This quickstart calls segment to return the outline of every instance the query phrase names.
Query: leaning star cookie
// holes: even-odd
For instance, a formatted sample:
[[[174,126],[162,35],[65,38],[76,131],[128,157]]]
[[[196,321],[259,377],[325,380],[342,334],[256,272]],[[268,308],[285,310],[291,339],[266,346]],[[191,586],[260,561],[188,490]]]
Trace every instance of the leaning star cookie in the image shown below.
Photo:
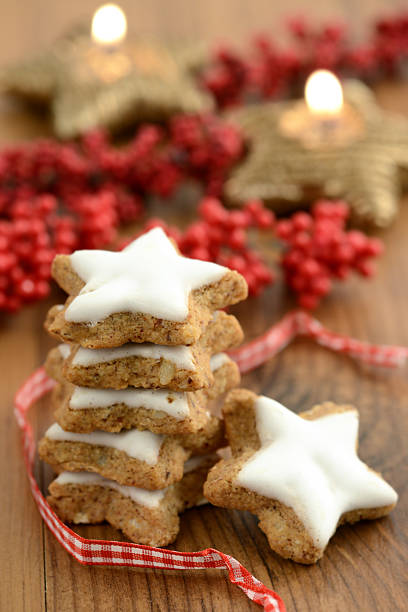
[[[210,472],[204,488],[205,497],[215,505],[251,511],[259,516],[261,529],[266,533],[271,548],[282,556],[301,563],[310,564],[321,558],[328,543],[339,524],[355,522],[362,519],[374,519],[387,515],[397,503],[397,494],[381,477],[358,458],[356,450],[358,439],[358,411],[352,407],[325,403],[297,416],[274,400],[241,389],[232,391],[227,398],[224,408],[226,432],[234,458],[220,461]]]
[[[182,447],[179,441],[172,437],[155,434],[149,431],[130,430],[119,433],[109,433],[97,431],[87,434],[66,432],[55,422],[47,431],[39,446],[39,455],[41,459],[52,465],[55,471],[89,471],[114,480],[123,485],[142,487],[151,490],[163,488],[182,479],[184,462],[188,459],[190,452]]]
[[[244,278],[236,272],[216,264],[187,258],[180,255],[175,246],[160,228],[155,228],[135,240],[121,252],[94,250],[77,251],[71,255],[57,255],[52,266],[53,277],[70,296],[63,310],[51,309],[45,325],[51,334],[67,342],[78,343],[87,348],[108,348],[120,346],[127,342],[149,342],[166,345],[189,345],[196,341],[211,318],[212,312],[247,298],[247,286]]]
[[[179,531],[179,513],[201,503],[203,498],[202,487],[209,469],[213,465],[217,458],[213,455],[199,458],[193,457],[184,466],[184,475],[181,481],[166,488],[154,491],[130,486],[124,486],[91,472],[63,472],[51,483],[47,500],[62,520],[67,522],[92,524],[106,521],[123,532],[131,540],[138,543],[154,546],[165,546],[173,542]]]
[[[214,382],[210,388],[192,392],[178,392],[165,389],[140,389],[132,387],[120,390],[79,387],[66,382],[59,383],[53,391],[52,400],[56,420],[65,430],[84,433],[98,429],[111,432],[116,432],[129,428],[148,429],[155,433],[165,434],[182,433],[194,433],[204,426],[209,419],[207,404],[229,390],[237,386],[240,381],[238,366],[224,352],[211,357],[210,364]]]
[[[129,386],[148,388],[164,388],[176,391],[192,391],[212,385],[214,381],[210,364],[210,358],[212,354],[227,350],[239,344],[243,336],[241,328],[236,318],[221,311],[217,311],[196,344],[189,346],[168,346],[149,343],[129,343],[119,347],[108,349],[87,349],[80,346],[63,344],[50,351],[45,366],[49,375],[58,380],[63,378],[78,386],[117,389],[123,389]]]

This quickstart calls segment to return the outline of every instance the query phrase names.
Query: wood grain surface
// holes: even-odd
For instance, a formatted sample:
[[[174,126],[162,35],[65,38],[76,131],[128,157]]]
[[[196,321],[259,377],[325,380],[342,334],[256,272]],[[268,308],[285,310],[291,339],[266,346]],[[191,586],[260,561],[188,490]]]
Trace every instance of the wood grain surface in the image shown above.
[[[181,531],[173,548],[191,551],[213,546],[236,557],[255,576],[280,594],[289,610],[342,611],[347,610],[391,612],[408,609],[407,560],[408,554],[407,419],[408,387],[406,368],[392,371],[364,367],[300,339],[275,359],[243,378],[243,385],[274,397],[298,413],[323,400],[354,403],[361,410],[360,455],[398,490],[400,501],[390,518],[340,528],[330,543],[322,562],[307,568],[281,559],[272,553],[254,517],[249,514],[208,507],[188,511],[182,516]],[[160,571],[82,567],[63,550],[42,523],[30,493],[21,455],[19,436],[12,412],[12,399],[17,388],[33,369],[41,364],[52,343],[41,327],[48,307],[63,297],[56,288],[49,301],[27,308],[15,317],[0,317],[0,394],[0,466],[1,515],[0,530],[0,610],[33,612],[110,611],[223,611],[258,609],[219,571],[168,573]],[[403,6],[403,2],[333,0],[304,3],[288,0],[279,6],[269,0],[209,0],[193,3],[186,0],[152,0],[145,2],[122,1],[133,29],[172,37],[194,35],[213,41],[224,37],[240,44],[255,29],[278,31],[283,15],[306,10],[312,19],[340,16],[348,20],[356,36],[362,33],[368,18]],[[408,197],[401,201],[401,213],[393,227],[381,233],[387,248],[379,266],[379,274],[370,282],[355,278],[338,287],[316,312],[320,320],[335,331],[370,341],[408,345],[408,248]],[[98,5],[97,0],[72,0],[64,3],[47,0],[16,0],[10,4],[1,0],[0,62],[5,62],[41,48],[77,18],[90,14]],[[261,297],[234,308],[249,339],[264,331],[292,305],[279,281]],[[23,106],[0,100],[0,145],[49,133],[45,118],[31,116]],[[408,113],[408,84],[384,83],[376,91],[383,107]],[[186,223],[193,210],[184,201],[155,209],[172,221]],[[46,400],[34,410],[32,420],[39,436],[51,419]],[[78,528],[83,536],[117,539],[120,534],[107,526]],[[37,474],[44,488],[52,477],[47,467],[37,465]],[[269,238],[262,239],[262,248],[273,261]]]

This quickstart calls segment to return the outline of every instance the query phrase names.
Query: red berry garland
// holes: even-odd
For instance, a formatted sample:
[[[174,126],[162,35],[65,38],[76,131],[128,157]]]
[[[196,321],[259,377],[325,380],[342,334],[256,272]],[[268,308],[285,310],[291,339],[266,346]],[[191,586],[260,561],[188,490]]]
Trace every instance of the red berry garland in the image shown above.
[[[313,310],[325,295],[331,290],[332,278],[343,280],[354,270],[364,276],[371,276],[374,270],[369,260],[383,252],[383,243],[375,238],[369,238],[360,231],[345,231],[345,224],[349,214],[349,207],[343,202],[320,201],[314,205],[310,214],[303,212],[297,212],[290,218],[277,223],[276,230],[278,237],[290,246],[282,257],[281,262],[284,269],[286,282],[296,294],[300,307]]]
[[[401,63],[408,55],[408,13],[404,12],[392,18],[378,20],[374,25],[367,43],[354,46],[348,41],[346,28],[341,23],[335,22],[326,24],[318,28],[314,27],[302,18],[293,19],[288,22],[288,27],[291,44],[291,48],[283,48],[270,36],[256,36],[252,41],[249,54],[243,55],[227,46],[215,51],[212,64],[202,75],[202,83],[214,96],[220,109],[241,103],[248,99],[267,99],[281,95],[298,95],[309,73],[318,68],[324,68],[350,76],[372,79],[378,75],[396,73]]]
[[[41,141],[28,146],[20,146],[0,152],[0,311],[16,312],[23,304],[44,298],[49,291],[50,265],[56,253],[69,253],[78,248],[99,248],[112,242],[121,223],[138,219],[144,211],[143,198],[150,194],[170,195],[183,179],[193,177],[201,181],[207,193],[219,193],[225,174],[241,155],[242,141],[237,130],[217,117],[174,117],[167,131],[151,125],[142,127],[125,149],[114,148],[102,132],[87,134],[80,145]],[[331,278],[345,278],[352,268],[367,276],[373,273],[368,260],[381,252],[381,243],[357,231],[345,232],[344,227],[348,212],[346,204],[322,202],[314,207],[312,214],[295,213],[292,218],[279,221],[276,227],[278,236],[290,246],[282,259],[287,282],[299,297],[300,306],[314,308],[331,287]],[[258,201],[250,201],[240,210],[227,211],[216,197],[206,196],[198,207],[199,220],[190,225],[185,232],[165,226],[161,220],[150,220],[146,228],[160,223],[176,241],[182,253],[190,257],[213,261],[237,270],[246,277],[251,295],[258,295],[274,278],[274,274],[249,244],[248,228],[268,229],[274,228],[275,216]]]
[[[237,129],[224,120],[212,115],[174,117],[167,127],[161,128],[154,125],[142,126],[126,147],[119,149],[111,144],[103,132],[96,131],[84,136],[80,145],[49,140],[11,147],[0,152],[0,311],[16,312],[23,304],[43,298],[49,292],[50,264],[56,253],[69,253],[78,248],[99,248],[114,241],[119,224],[139,219],[144,211],[144,198],[151,194],[169,197],[180,183],[190,177],[200,181],[206,193],[216,194],[221,191],[225,175],[241,155],[243,149],[242,140]]]

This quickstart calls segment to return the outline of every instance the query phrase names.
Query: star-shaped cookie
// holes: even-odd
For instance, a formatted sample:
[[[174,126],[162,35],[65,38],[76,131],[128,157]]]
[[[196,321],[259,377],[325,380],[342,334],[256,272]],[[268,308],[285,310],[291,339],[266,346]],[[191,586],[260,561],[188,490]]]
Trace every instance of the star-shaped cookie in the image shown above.
[[[224,411],[227,435],[234,458],[220,461],[210,472],[204,490],[205,497],[215,505],[250,511],[259,516],[261,529],[266,533],[271,548],[282,556],[301,563],[310,564],[321,558],[328,542],[339,524],[356,522],[361,519],[374,519],[388,514],[397,502],[397,494],[381,477],[358,458],[356,449],[358,441],[358,411],[350,406],[337,406],[331,403],[322,404],[298,416],[272,399],[242,389],[232,391],[227,398]]]
[[[54,278],[63,289],[72,296],[61,310],[52,308],[45,325],[49,332],[68,342],[76,342],[88,348],[99,348],[120,346],[126,342],[152,342],[165,345],[180,344],[192,344],[200,335],[212,316],[212,312],[246,298],[247,286],[244,278],[236,272],[217,264],[182,257],[161,228],[156,228],[137,238],[121,252],[94,250],[77,251],[71,255],[58,255],[53,262],[52,271]]]
[[[225,194],[232,202],[242,202],[254,198],[260,198],[266,201],[278,212],[290,211],[319,197],[344,198],[350,205],[356,220],[381,227],[389,225],[396,215],[402,179],[406,179],[408,167],[408,119],[384,111],[377,105],[373,93],[360,82],[345,83],[344,91],[345,99],[362,121],[361,133],[356,135],[355,140],[344,146],[311,149],[304,146],[299,139],[285,136],[281,126],[282,114],[293,107],[293,103],[269,103],[243,108],[232,115],[247,139],[249,150],[247,157],[232,173],[225,187]]]
[[[212,98],[198,87],[194,74],[206,59],[206,51],[200,43],[166,45],[157,42],[137,39],[131,36],[115,50],[107,51],[92,42],[89,30],[84,27],[77,27],[61,38],[49,49],[37,57],[3,68],[0,72],[0,90],[51,106],[55,133],[62,138],[72,138],[94,127],[105,127],[115,131],[136,122],[154,120],[162,120],[177,112],[199,112],[212,109]]]

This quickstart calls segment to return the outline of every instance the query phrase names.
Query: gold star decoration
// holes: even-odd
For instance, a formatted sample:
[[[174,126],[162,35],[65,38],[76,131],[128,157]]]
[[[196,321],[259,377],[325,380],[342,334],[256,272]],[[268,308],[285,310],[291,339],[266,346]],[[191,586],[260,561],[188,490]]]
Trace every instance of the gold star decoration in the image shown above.
[[[57,135],[63,138],[72,138],[94,127],[103,127],[116,131],[136,122],[162,120],[177,112],[199,112],[212,109],[212,98],[199,88],[193,74],[204,64],[207,53],[201,44],[182,44],[166,45],[156,42],[129,37],[124,43],[112,50],[106,50],[92,41],[89,31],[80,26],[58,40],[51,48],[33,59],[3,68],[0,72],[0,89],[4,91],[51,107],[54,129]]]
[[[233,113],[232,117],[241,128],[247,140],[249,151],[243,162],[232,173],[225,187],[225,195],[232,202],[239,203],[254,198],[264,199],[278,213],[290,211],[321,197],[345,199],[349,203],[354,219],[380,227],[388,226],[396,216],[400,191],[408,176],[408,119],[387,113],[378,106],[372,92],[360,82],[351,81],[344,86],[345,99],[355,115],[361,119],[361,131],[357,130],[355,138],[333,147],[306,147],[299,138],[286,136],[282,128],[282,115],[294,106],[292,102],[260,104],[247,107]]]

